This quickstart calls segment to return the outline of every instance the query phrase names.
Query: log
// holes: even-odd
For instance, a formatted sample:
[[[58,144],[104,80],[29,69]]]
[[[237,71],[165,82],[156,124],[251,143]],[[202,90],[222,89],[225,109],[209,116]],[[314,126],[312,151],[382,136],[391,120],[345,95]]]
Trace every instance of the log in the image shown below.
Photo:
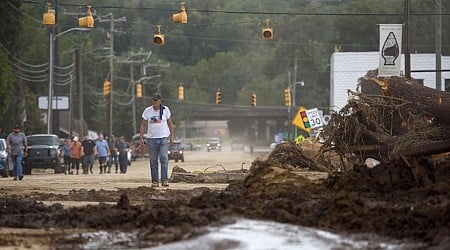
[[[415,103],[424,107],[426,111],[436,118],[437,120],[446,124],[450,125],[450,92],[441,91],[418,84],[415,80],[408,80],[402,77],[392,76],[394,77],[380,78],[368,78],[360,79],[361,91],[364,93],[385,95],[403,99]]]

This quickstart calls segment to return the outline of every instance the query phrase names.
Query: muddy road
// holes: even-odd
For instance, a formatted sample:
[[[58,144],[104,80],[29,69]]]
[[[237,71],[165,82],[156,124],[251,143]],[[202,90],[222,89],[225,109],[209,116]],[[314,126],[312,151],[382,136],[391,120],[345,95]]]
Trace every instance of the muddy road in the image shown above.
[[[0,186],[2,194],[11,195],[27,195],[36,193],[59,194],[68,194],[74,190],[94,190],[117,191],[125,188],[150,187],[151,181],[150,177],[149,162],[147,158],[138,158],[129,166],[127,174],[118,174],[114,173],[114,165],[110,174],[99,174],[98,162],[94,167],[94,173],[86,175],[82,174],[76,175],[54,174],[52,170],[34,169],[31,175],[26,175],[22,181],[13,181],[12,178],[0,178]],[[190,172],[214,171],[228,170],[239,170],[242,168],[249,169],[253,161],[258,157],[264,157],[268,154],[268,150],[264,149],[260,149],[258,153],[250,154],[247,150],[243,151],[232,151],[228,148],[223,148],[222,151],[185,151],[185,162],[181,162],[169,161],[169,176],[171,176],[173,167],[180,167]],[[183,190],[206,186],[213,189],[223,189],[228,185],[223,183],[171,183],[168,189]],[[73,204],[69,201],[60,201],[65,205],[84,205],[84,203],[77,201]]]
[[[4,178],[0,180],[0,249],[86,249],[89,244],[96,243],[91,249],[142,249],[195,238],[208,232],[205,228],[231,224],[240,218],[255,220],[266,220],[321,229],[331,232],[358,234],[373,240],[374,235],[393,238],[400,242],[408,242],[401,249],[448,249],[450,245],[449,227],[450,221],[450,157],[428,165],[427,176],[431,181],[427,183],[419,182],[408,169],[384,165],[370,169],[365,166],[355,166],[353,170],[345,172],[331,172],[318,174],[315,170],[320,169],[310,157],[315,151],[311,143],[305,146],[290,143],[277,146],[270,154],[264,153],[232,152],[226,148],[221,152],[187,152],[185,163],[170,161],[170,171],[177,166],[189,172],[200,171],[220,165],[228,171],[248,169],[245,179],[232,181],[228,183],[171,183],[169,188],[150,188],[148,160],[134,161],[126,174],[99,174],[97,167],[93,175],[56,175],[48,171],[35,171],[20,182]],[[235,242],[223,241],[211,249],[246,249],[236,246]]]

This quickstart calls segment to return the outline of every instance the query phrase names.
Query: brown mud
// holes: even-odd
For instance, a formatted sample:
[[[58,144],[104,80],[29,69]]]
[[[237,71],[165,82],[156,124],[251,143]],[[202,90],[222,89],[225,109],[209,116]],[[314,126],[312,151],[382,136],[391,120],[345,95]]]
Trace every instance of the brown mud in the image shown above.
[[[237,217],[268,220],[319,228],[336,232],[361,233],[371,233],[417,243],[418,248],[447,249],[450,245],[450,208],[449,204],[450,190],[450,157],[444,155],[432,162],[425,160],[420,163],[426,167],[427,182],[419,181],[411,171],[394,162],[389,166],[381,164],[370,169],[363,165],[357,165],[350,171],[329,173],[329,178],[321,181],[311,180],[297,173],[299,169],[308,171],[314,161],[297,145],[288,143],[279,145],[266,160],[259,159],[254,161],[245,180],[233,180],[226,189],[217,191],[207,188],[196,188],[188,190],[156,189],[148,187],[122,189],[118,191],[75,189],[67,194],[52,194],[36,192],[24,196],[12,195],[5,195],[0,198],[0,226],[8,228],[51,229],[38,236],[49,238],[47,243],[55,249],[77,248],[87,240],[82,237],[64,237],[70,232],[104,230],[126,232],[136,232],[140,243],[137,247],[148,247],[189,238],[204,233],[203,226],[231,223]],[[65,208],[61,204],[45,205],[38,200],[55,201],[88,201],[103,202],[98,205]],[[300,151],[296,153],[298,159],[294,161],[278,161],[272,156],[283,152],[292,153],[293,148]],[[10,235],[10,237],[0,237],[0,246],[27,246]],[[136,242],[121,242],[122,247],[126,247],[132,244],[136,247]],[[304,166],[294,164],[310,164]]]

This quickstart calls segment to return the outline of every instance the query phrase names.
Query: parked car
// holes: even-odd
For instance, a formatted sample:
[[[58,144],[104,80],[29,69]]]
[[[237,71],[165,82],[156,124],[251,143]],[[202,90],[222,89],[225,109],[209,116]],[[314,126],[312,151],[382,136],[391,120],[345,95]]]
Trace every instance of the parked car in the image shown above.
[[[28,150],[28,155],[24,159],[23,170],[23,174],[31,174],[32,169],[35,168],[47,169],[50,168],[54,169],[54,173],[65,173],[65,166],[62,165],[61,162],[60,154],[63,146],[60,143],[59,137],[57,135],[49,134],[36,134],[27,136]]]
[[[0,138],[0,175],[3,177],[7,177],[10,175],[9,170],[9,166],[8,161],[9,163],[8,154],[6,148],[6,140],[2,138]]]
[[[244,151],[244,146],[245,146],[243,142],[240,140],[232,140],[231,143],[231,151],[235,151],[236,150],[240,151]]]
[[[221,142],[219,138],[217,137],[212,137],[208,139],[206,143],[206,147],[208,152],[213,149],[221,151]]]
[[[174,143],[169,145],[168,154],[168,159],[171,160],[175,160],[175,162],[178,162],[180,159],[183,163],[185,161],[184,154],[184,149],[180,141],[175,141]]]

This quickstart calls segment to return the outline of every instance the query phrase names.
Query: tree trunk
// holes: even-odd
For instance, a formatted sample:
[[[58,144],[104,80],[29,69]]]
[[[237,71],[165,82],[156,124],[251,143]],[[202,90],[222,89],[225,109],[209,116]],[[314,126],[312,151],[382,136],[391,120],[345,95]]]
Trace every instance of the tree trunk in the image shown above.
[[[450,92],[446,92],[423,86],[412,80],[407,80],[401,77],[390,77],[380,79],[372,78],[361,80],[361,88],[363,93],[379,94],[404,99],[416,103],[425,107],[425,110],[431,114],[439,121],[450,125]]]

